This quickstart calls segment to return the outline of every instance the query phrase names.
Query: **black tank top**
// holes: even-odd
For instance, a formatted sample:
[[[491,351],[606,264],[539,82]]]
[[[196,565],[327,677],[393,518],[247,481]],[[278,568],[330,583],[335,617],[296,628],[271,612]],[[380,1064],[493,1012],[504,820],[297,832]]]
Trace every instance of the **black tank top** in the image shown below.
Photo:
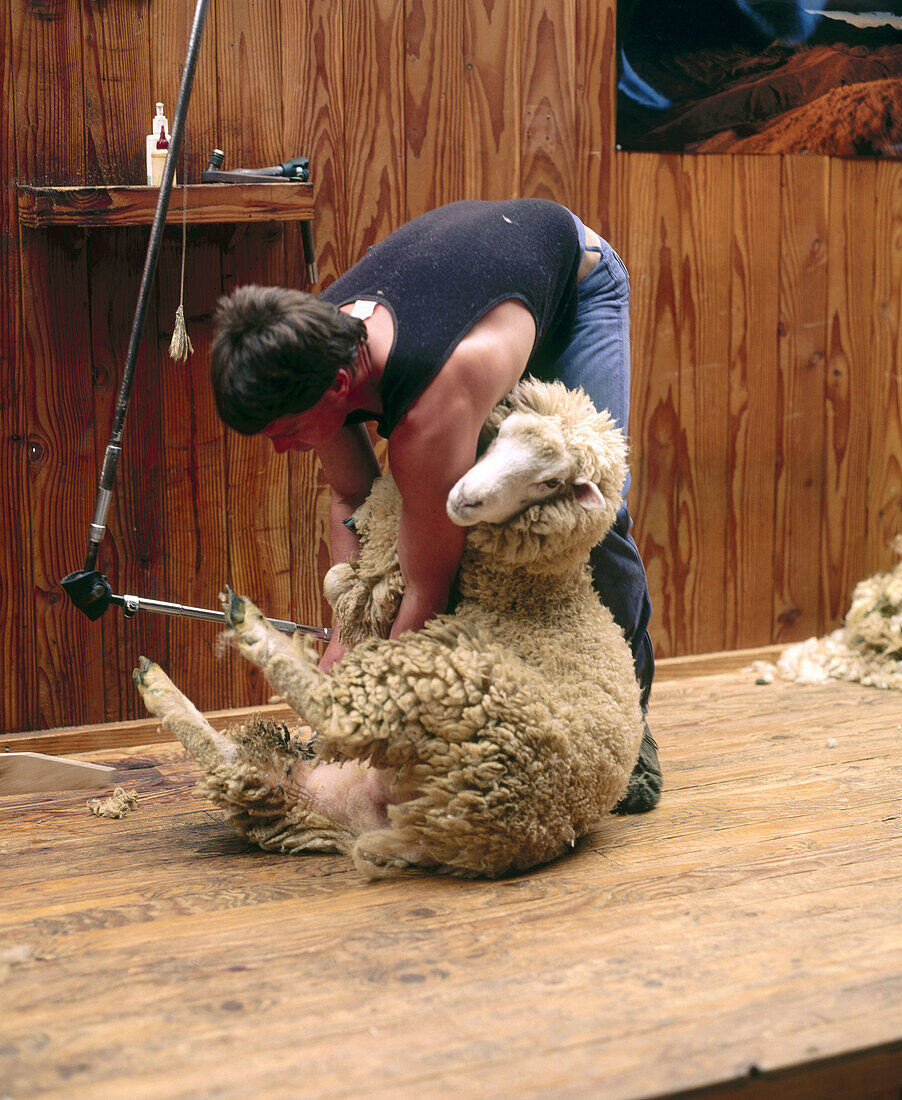
[[[389,309],[395,324],[394,342],[382,376],[382,416],[357,410],[347,422],[376,419],[379,434],[387,437],[416,398],[423,392],[473,325],[495,305],[515,298],[531,311],[536,323],[536,339],[526,371],[544,378],[565,345],[575,315],[580,251],[575,219],[564,206],[542,199],[520,199],[498,202],[467,200],[447,205],[417,217],[368,250],[365,257],[319,295],[338,307],[357,300],[375,301]]]

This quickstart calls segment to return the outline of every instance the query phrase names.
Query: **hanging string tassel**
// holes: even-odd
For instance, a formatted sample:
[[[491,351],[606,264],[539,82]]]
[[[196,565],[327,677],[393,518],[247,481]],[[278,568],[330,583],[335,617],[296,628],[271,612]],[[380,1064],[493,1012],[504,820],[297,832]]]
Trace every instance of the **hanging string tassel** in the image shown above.
[[[175,360],[187,361],[189,355],[193,353],[194,349],[186,328],[183,309],[186,244],[186,223],[187,187],[183,181],[182,255],[181,260],[180,300],[176,313],[174,327],[169,349],[170,356]]]
[[[176,360],[186,361],[189,355],[193,353],[194,349],[185,325],[183,306],[181,302],[177,308],[174,327],[169,350],[170,356]]]

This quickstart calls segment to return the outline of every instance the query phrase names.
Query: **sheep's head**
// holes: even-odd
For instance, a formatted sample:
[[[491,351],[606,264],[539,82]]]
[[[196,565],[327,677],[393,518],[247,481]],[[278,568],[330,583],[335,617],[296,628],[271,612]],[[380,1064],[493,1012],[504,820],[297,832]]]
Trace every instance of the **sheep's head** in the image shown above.
[[[480,522],[503,523],[529,506],[558,492],[571,476],[573,463],[568,451],[560,422],[554,418],[542,418],[531,412],[517,411],[506,418],[485,454],[454,486],[448,496],[446,507],[449,518],[458,526],[471,526]],[[601,498],[594,486],[588,486],[584,478],[581,484],[587,487],[589,504]]]
[[[543,558],[560,553],[582,555],[608,531],[619,507],[626,470],[626,443],[607,411],[597,412],[583,391],[570,391],[560,383],[542,383],[528,379],[494,414],[487,427],[495,435],[484,454],[450,491],[446,507],[449,518],[459,526],[505,525],[505,537],[486,535],[505,559],[537,567]]]

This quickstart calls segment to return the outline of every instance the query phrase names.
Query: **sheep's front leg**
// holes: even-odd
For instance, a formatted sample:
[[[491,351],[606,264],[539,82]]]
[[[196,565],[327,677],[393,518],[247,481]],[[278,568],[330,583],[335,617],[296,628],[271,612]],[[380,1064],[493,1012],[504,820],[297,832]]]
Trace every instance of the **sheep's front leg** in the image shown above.
[[[270,684],[294,711],[315,727],[323,716],[308,714],[312,689],[322,686],[326,677],[316,669],[316,658],[308,643],[298,635],[288,635],[273,627],[251,601],[236,594],[227,586],[225,594],[221,594],[222,607],[231,630],[231,639],[241,654],[260,669]]]

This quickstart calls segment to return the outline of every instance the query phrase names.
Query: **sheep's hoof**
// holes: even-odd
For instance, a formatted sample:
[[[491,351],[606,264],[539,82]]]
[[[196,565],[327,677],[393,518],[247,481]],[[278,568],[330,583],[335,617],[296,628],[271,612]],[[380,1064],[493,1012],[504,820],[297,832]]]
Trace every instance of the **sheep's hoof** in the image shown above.
[[[654,809],[660,800],[663,782],[656,744],[646,724],[637,762],[630,777],[626,793],[611,812],[622,815],[644,813]]]
[[[161,691],[173,686],[168,677],[157,663],[142,655],[139,659],[139,663],[132,673],[133,680],[141,695],[146,700],[148,696],[157,694]]]
[[[158,718],[164,719],[171,713],[179,709],[182,703],[186,701],[182,695],[159,665],[145,657],[140,656],[138,666],[132,673],[134,682],[148,710]]]
[[[245,600],[226,585],[224,594],[220,594],[223,611],[229,626],[235,628],[243,624],[245,619]]]
[[[143,655],[139,657],[139,665],[133,670],[132,675],[135,685],[140,689],[146,686],[148,674],[152,672],[153,668],[157,666]]]

